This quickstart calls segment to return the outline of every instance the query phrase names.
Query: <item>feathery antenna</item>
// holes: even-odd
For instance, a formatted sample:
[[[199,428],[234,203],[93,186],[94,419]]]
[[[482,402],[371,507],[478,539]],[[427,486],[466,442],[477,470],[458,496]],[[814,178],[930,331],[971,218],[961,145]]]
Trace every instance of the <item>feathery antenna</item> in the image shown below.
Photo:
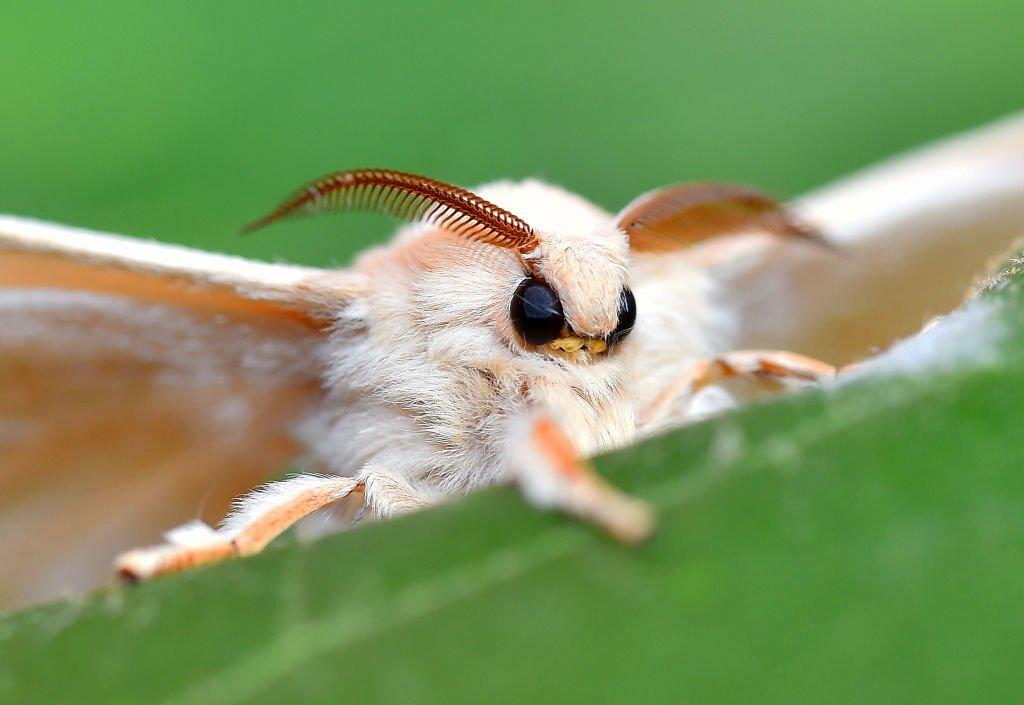
[[[423,176],[385,169],[358,169],[333,173],[310,182],[295,192],[270,213],[244,227],[241,233],[247,233],[278,221],[328,213],[355,211],[375,212],[410,221],[427,223],[470,240],[527,253],[537,247],[537,239],[533,230],[525,221],[469,191],[450,184]]]

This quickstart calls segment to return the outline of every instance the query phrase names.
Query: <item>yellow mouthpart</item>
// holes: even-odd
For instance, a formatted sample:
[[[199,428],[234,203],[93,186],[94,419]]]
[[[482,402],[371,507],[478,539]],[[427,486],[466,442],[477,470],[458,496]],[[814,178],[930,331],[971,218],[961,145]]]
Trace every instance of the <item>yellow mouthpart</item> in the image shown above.
[[[604,352],[607,348],[607,341],[600,339],[586,339],[574,336],[558,338],[547,344],[552,349],[568,353],[574,353],[581,350],[585,350],[593,354]]]

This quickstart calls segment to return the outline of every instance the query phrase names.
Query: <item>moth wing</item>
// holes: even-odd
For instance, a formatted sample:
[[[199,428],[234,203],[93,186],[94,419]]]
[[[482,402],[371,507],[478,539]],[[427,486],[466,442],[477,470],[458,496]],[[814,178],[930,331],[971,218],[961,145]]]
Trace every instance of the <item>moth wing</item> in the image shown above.
[[[616,217],[617,225],[628,235],[631,253],[642,258],[646,255],[669,253],[713,242],[719,244],[722,238],[754,232],[817,240],[818,234],[785,205],[770,195],[747,186],[725,183],[685,183],[662,188],[643,194],[625,207]]]
[[[786,205],[740,195],[739,207],[730,203],[735,192],[725,189],[716,202],[714,189],[694,192],[663,190],[659,201],[643,196],[621,212],[620,222],[627,233],[633,220],[655,224],[641,230],[631,247],[637,300],[656,320],[646,327],[658,332],[643,344],[652,369],[663,369],[680,348],[706,355],[741,349],[787,349],[840,365],[862,358],[920,329],[926,322],[955,308],[989,268],[1024,234],[1024,115],[1019,115],[886,161]],[[817,233],[827,247],[811,247],[790,236],[802,229]],[[697,195],[701,208],[683,207],[679,217],[664,206],[688,206]],[[788,222],[798,223],[797,231],[785,226]]]
[[[728,288],[737,293],[733,311],[740,335],[732,341],[738,347],[789,348],[839,365],[856,360],[914,333],[934,317],[955,309],[1024,235],[1024,115],[1018,115],[882,163],[801,198],[791,206],[834,244],[834,252],[776,248],[752,266],[736,266],[727,276]]]
[[[216,522],[232,497],[283,468],[301,450],[292,432],[319,400],[324,336],[330,313],[358,296],[358,284],[351,274],[249,261],[172,246],[0,216],[0,518],[1,606],[41,600],[97,584],[108,576],[110,561],[120,550],[159,539],[161,532],[195,517]]]
[[[618,213],[615,224],[628,236],[633,277],[633,290],[638,302],[638,327],[632,338],[643,373],[634,376],[632,394],[642,409],[652,403],[680,378],[681,366],[696,358],[714,356],[738,349],[733,337],[738,330],[729,316],[722,314],[738,294],[728,281],[745,262],[757,262],[766,250],[829,252],[819,232],[802,220],[792,208],[763,192],[742,185],[715,183],[687,183],[670,186],[641,195]]]

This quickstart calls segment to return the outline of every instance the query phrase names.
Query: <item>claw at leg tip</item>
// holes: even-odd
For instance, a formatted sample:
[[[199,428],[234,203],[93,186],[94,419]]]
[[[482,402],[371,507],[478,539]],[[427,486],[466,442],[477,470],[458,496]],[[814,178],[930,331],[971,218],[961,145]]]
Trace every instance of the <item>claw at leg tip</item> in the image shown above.
[[[124,553],[118,556],[114,563],[114,570],[117,577],[123,582],[129,584],[136,584],[147,578],[147,572],[145,564],[149,562],[143,551],[136,550]]]
[[[624,498],[611,515],[603,522],[606,529],[613,539],[625,545],[638,545],[650,539],[656,528],[657,522],[655,513],[652,507],[644,502],[628,498]]]

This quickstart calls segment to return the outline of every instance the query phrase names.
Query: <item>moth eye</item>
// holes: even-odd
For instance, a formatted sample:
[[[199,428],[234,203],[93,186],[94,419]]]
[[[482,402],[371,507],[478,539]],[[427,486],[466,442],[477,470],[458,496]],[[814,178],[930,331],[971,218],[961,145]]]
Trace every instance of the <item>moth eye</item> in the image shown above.
[[[564,324],[564,316],[561,303],[557,295],[546,283],[535,277],[530,277],[521,283],[513,296],[510,306],[510,314],[513,325],[517,333],[530,344],[540,345],[550,342],[559,336]]]
[[[637,310],[635,298],[631,290],[625,286],[620,295],[618,323],[615,329],[609,336],[609,341],[613,343],[620,341],[628,335],[633,328],[636,320]]]

